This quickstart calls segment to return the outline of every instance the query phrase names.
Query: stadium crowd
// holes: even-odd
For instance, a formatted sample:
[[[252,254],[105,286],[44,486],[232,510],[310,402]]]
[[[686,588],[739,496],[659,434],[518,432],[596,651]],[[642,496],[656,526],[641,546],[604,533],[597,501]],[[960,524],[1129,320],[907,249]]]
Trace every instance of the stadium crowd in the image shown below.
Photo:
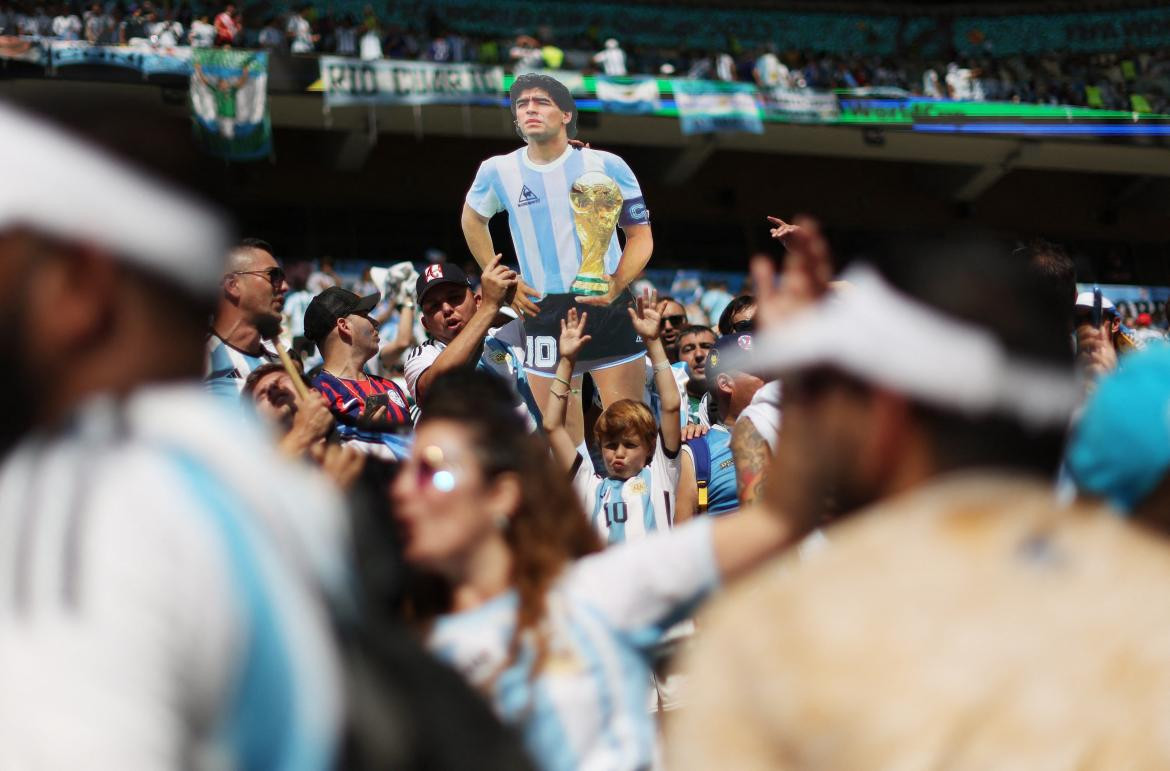
[[[48,4],[31,0],[0,1],[0,34],[116,45],[191,46],[234,46],[297,54],[330,53],[335,55],[508,66],[516,71],[568,69],[616,76],[649,75],[754,82],[763,89],[883,89],[934,98],[1079,106],[1146,113],[1165,113],[1170,107],[1170,57],[1163,48],[1095,53],[1058,52],[1000,55],[989,41],[974,54],[951,51],[926,55],[914,41],[902,41],[896,55],[845,54],[742,43],[730,35],[721,49],[625,44],[614,38],[602,38],[596,33],[558,36],[548,25],[510,38],[459,34],[445,27],[433,14],[420,14],[412,26],[385,22],[372,4],[359,14],[337,12],[306,3],[284,13],[249,14],[232,2],[214,10],[185,2],[159,7],[149,0],[140,3]]]
[[[617,769],[988,767],[1151,768],[1170,764],[1169,615],[1157,598],[1170,577],[1170,350],[1157,332],[1134,333],[1100,292],[1077,293],[1074,264],[1059,246],[1038,240],[1017,249],[963,237],[909,244],[894,260],[841,269],[818,219],[804,214],[765,222],[782,258],[755,257],[746,293],[709,286],[695,311],[639,279],[652,250],[650,215],[633,172],[617,155],[576,144],[571,95],[552,78],[528,74],[512,86],[512,113],[527,143],[472,170],[461,221],[479,278],[447,259],[377,268],[347,288],[331,265],[288,261],[265,239],[233,239],[222,214],[174,181],[194,178],[201,164],[164,116],[94,105],[0,104],[0,167],[29,184],[0,186],[0,282],[6,398],[0,454],[0,767],[480,768]],[[555,177],[602,176],[622,192],[606,238],[604,289],[582,289],[577,271],[589,231],[536,207]],[[507,210],[520,266],[506,266],[492,244],[487,221]]]

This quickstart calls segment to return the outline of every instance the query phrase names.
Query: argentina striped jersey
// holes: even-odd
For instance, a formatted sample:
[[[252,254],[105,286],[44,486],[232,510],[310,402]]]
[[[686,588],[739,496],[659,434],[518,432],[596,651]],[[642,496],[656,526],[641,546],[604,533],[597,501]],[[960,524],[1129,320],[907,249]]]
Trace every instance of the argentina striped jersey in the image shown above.
[[[310,471],[284,462],[251,422],[195,385],[144,388],[125,399],[97,398],[73,415],[63,432],[26,439],[0,466],[0,683],[0,768],[154,768],[323,769],[333,767],[342,714],[341,675],[324,598],[347,599],[341,503]]]
[[[204,375],[204,385],[210,393],[233,400],[238,400],[248,376],[253,370],[265,363],[280,361],[275,352],[268,347],[268,343],[262,341],[260,355],[251,355],[229,344],[217,335],[211,332],[207,339],[206,355]]]
[[[511,153],[490,158],[482,163],[466,198],[466,203],[483,217],[489,217],[506,210],[521,274],[526,282],[542,295],[569,293],[582,261],[581,247],[575,228],[569,193],[572,183],[588,171],[602,172],[617,182],[624,200],[618,224],[624,228],[632,225],[649,224],[649,216],[638,181],[624,160],[608,151],[569,148],[552,163],[538,165],[529,160],[526,145]],[[615,231],[605,257],[606,273],[613,274],[621,257],[621,249]]]
[[[677,452],[672,456],[663,450],[660,435],[651,461],[635,475],[625,480],[607,477],[596,472],[589,458],[579,455],[572,483],[593,526],[604,542],[610,545],[641,537],[655,531],[668,529],[672,525],[674,496],[679,476],[679,456]]]
[[[650,681],[649,653],[669,627],[688,615],[702,597],[719,583],[711,539],[710,520],[701,519],[684,527],[590,555],[569,566],[546,595],[546,618],[541,628],[548,633],[548,652],[543,668],[533,676],[531,635],[523,640],[518,660],[507,666],[509,645],[516,621],[517,594],[510,590],[475,609],[438,618],[427,643],[430,650],[465,676],[474,685],[488,693],[498,714],[508,723],[518,725],[531,756],[544,771],[630,771],[658,766],[654,719],[647,709]]]

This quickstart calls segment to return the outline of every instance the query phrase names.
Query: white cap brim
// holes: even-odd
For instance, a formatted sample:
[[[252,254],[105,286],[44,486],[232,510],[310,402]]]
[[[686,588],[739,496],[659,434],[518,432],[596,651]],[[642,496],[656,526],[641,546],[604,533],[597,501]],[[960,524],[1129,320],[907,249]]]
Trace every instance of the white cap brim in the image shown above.
[[[989,332],[949,317],[893,290],[871,267],[857,267],[841,277],[851,286],[848,291],[832,293],[828,298],[779,327],[757,334],[752,352],[744,355],[736,366],[768,377],[818,366],[833,367],[865,381],[899,392],[916,400],[973,415],[1006,414],[1030,425],[1049,426],[1066,424],[1080,394],[1072,370],[1013,357]]]

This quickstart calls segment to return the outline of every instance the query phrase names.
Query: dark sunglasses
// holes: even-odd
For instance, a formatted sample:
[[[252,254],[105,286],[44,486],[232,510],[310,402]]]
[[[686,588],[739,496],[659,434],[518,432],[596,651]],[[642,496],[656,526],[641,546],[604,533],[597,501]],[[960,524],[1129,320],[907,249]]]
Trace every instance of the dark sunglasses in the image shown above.
[[[686,322],[687,317],[683,314],[664,316],[662,316],[660,326],[664,326],[668,323],[673,327],[682,327]]]
[[[740,334],[748,332],[753,332],[755,329],[754,317],[750,319],[743,319],[733,324],[731,328],[733,333]]]
[[[264,270],[246,271],[235,271],[230,275],[259,275],[266,276],[272,287],[278,289],[285,280],[286,275],[282,267],[276,266]]]

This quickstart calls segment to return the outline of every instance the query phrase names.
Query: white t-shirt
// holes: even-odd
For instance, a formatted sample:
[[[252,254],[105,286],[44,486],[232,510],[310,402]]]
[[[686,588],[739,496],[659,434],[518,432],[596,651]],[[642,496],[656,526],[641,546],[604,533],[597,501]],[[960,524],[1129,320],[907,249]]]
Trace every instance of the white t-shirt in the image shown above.
[[[311,468],[290,465],[255,426],[193,385],[141,388],[121,402],[99,396],[77,411],[63,432],[30,436],[0,466],[0,668],[0,768],[163,768],[327,765],[335,749],[342,711],[341,677],[324,597],[345,595],[345,520],[341,503]]]
[[[82,28],[82,24],[80,18],[72,13],[67,15],[59,15],[53,19],[52,31],[55,36],[63,40],[79,40]]]
[[[299,16],[294,16],[288,21],[287,32],[293,37],[291,45],[291,53],[308,53],[313,51],[313,45],[311,25],[307,19]]]
[[[749,421],[768,444],[773,455],[777,452],[778,436],[780,425],[780,380],[768,382],[757,391],[749,405],[741,411],[737,422],[745,420]]]
[[[600,65],[605,75],[610,76],[627,76],[626,57],[625,53],[620,47],[610,48],[607,47],[593,56],[593,62]]]
[[[209,48],[213,46],[215,41],[216,35],[215,27],[211,24],[200,20],[193,20],[189,33],[190,44],[192,47]]]
[[[177,46],[182,39],[183,31],[182,25],[176,21],[161,21],[152,25],[150,29],[150,33],[156,44],[161,47],[171,48]]]
[[[788,68],[780,62],[775,54],[768,52],[761,56],[756,62],[755,69],[762,87],[771,88],[788,85]]]
[[[360,58],[364,61],[369,61],[381,59],[383,55],[383,51],[380,37],[376,32],[369,30],[360,38]]]
[[[736,80],[736,68],[734,59],[728,53],[721,53],[716,58],[716,74],[718,79],[723,81],[730,82]]]
[[[672,525],[674,513],[674,496],[679,476],[679,454],[669,455],[663,449],[661,435],[650,463],[637,474],[625,480],[611,479],[597,473],[588,457],[581,454],[574,470],[573,485],[593,526],[608,545],[643,537],[652,531],[665,531]]]

